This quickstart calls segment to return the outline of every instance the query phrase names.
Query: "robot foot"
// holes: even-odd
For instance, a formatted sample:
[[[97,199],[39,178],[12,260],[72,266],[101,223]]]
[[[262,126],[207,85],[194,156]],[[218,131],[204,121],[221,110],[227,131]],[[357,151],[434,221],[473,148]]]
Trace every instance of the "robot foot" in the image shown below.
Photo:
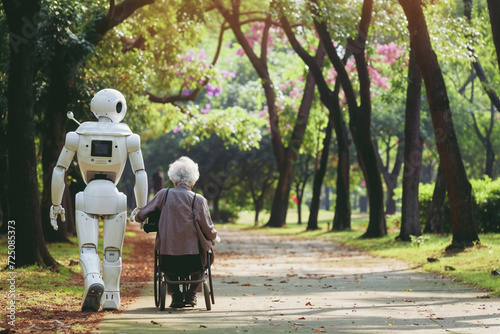
[[[104,287],[102,284],[98,283],[93,283],[86,292],[82,305],[82,311],[85,312],[96,312],[99,310],[102,296],[104,291]]]
[[[105,291],[104,293],[104,297],[102,302],[102,306],[103,310],[115,310],[119,309],[120,305],[120,296],[119,292],[109,292]]]

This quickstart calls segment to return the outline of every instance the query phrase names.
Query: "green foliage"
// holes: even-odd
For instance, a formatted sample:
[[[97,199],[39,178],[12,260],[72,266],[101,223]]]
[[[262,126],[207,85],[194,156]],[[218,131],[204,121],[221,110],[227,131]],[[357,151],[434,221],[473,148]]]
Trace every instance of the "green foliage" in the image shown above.
[[[481,180],[471,180],[474,212],[477,227],[480,233],[500,232],[500,179],[493,181],[488,178]],[[421,224],[424,225],[432,198],[434,188],[434,184],[421,184],[419,187],[419,207]],[[449,205],[448,200],[445,200],[444,217],[445,231],[449,231],[451,226],[450,223]]]
[[[227,205],[229,206],[224,206],[219,209],[220,217],[221,220],[217,223],[232,223],[236,222],[239,217],[239,212],[237,208]],[[213,216],[213,214],[211,211],[211,215]]]
[[[209,113],[203,114],[197,113],[197,117],[188,117],[187,115],[181,123],[181,129],[190,133],[184,140],[184,145],[189,147],[214,135],[222,139],[226,148],[230,145],[236,145],[242,150],[248,150],[254,147],[258,147],[260,141],[262,137],[261,128],[266,124],[263,119],[253,115],[239,107],[234,107],[221,110],[210,109]],[[195,111],[198,108],[194,107]]]
[[[500,232],[500,179],[493,181],[487,178],[484,180],[470,180],[473,189],[474,209],[475,218],[479,228],[479,231],[484,232]]]
[[[425,242],[429,240],[429,236],[428,235],[424,235],[418,236],[410,235],[411,243],[413,245],[418,248],[419,247],[425,243]]]

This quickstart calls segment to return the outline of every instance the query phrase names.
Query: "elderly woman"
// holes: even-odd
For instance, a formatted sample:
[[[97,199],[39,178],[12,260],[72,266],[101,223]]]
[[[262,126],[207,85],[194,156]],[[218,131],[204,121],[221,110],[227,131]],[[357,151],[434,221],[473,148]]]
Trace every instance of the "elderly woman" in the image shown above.
[[[211,219],[207,200],[202,196],[194,193],[192,189],[199,177],[198,165],[187,157],[182,157],[170,165],[168,172],[168,176],[176,188],[168,189],[163,189],[156,194],[152,200],[139,211],[135,217],[136,221],[141,222],[145,221],[148,215],[157,209],[161,210],[155,244],[155,249],[160,251],[161,271],[177,274],[168,276],[170,280],[178,280],[177,276],[201,271],[205,265],[206,253],[216,241],[220,241]],[[187,304],[192,306],[196,304],[196,291],[200,291],[201,285],[191,285],[184,301],[178,284],[168,284],[168,291],[172,296],[171,308],[180,308]],[[198,278],[192,276],[193,280]]]

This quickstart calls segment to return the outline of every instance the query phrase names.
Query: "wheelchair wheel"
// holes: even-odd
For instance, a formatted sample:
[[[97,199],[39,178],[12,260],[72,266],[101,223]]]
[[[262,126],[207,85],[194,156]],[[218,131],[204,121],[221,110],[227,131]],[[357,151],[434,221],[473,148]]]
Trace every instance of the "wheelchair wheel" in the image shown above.
[[[167,288],[167,284],[164,280],[162,283],[161,281],[160,296],[160,311],[164,311],[165,309],[166,300]]]
[[[208,312],[209,311],[211,310],[211,303],[209,287],[207,283],[205,282],[203,282],[203,288],[205,303]]]
[[[211,300],[212,304],[215,304],[215,300],[214,296],[213,287],[211,271],[211,269],[209,265],[208,272],[209,284]]]
[[[155,306],[159,308],[160,300],[161,278],[160,263],[160,257],[159,252],[155,250],[155,254],[154,273],[154,290]]]

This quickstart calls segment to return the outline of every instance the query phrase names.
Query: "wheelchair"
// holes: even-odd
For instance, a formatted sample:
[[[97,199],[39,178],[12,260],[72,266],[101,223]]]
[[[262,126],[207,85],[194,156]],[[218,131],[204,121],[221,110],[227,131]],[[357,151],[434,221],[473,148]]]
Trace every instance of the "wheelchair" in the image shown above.
[[[154,276],[154,294],[155,304],[161,311],[165,310],[167,291],[167,284],[179,284],[184,295],[188,290],[188,286],[191,284],[202,284],[202,288],[204,296],[205,304],[207,311],[210,311],[212,304],[215,304],[215,300],[213,290],[213,285],[211,273],[211,251],[206,253],[206,264],[201,271],[185,275],[181,275],[174,273],[167,273],[161,270],[161,257],[159,251],[155,251]],[[170,280],[166,277],[172,274],[181,278],[178,280]],[[193,280],[191,276],[193,274],[200,274],[199,278]]]

